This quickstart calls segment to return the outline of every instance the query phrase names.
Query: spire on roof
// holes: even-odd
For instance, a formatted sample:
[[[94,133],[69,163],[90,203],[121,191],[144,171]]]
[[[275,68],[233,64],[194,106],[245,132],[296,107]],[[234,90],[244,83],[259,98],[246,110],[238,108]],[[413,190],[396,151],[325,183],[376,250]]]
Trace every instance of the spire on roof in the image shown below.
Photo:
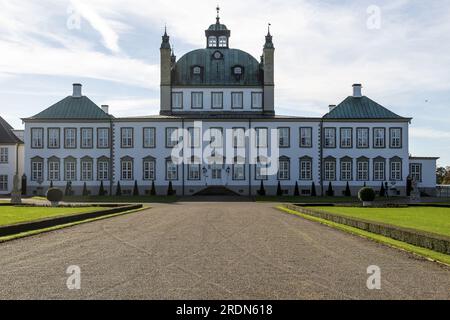
[[[167,33],[167,25],[165,25],[165,31],[163,37],[162,35],[162,40],[161,49],[171,49],[170,42],[170,38]]]
[[[216,23],[219,24],[220,24],[220,6],[218,5],[216,9],[217,10],[217,14]]]
[[[273,42],[273,38],[270,32],[271,23],[268,23],[268,33],[266,37],[266,41],[264,47],[266,49],[273,49],[274,47]]]

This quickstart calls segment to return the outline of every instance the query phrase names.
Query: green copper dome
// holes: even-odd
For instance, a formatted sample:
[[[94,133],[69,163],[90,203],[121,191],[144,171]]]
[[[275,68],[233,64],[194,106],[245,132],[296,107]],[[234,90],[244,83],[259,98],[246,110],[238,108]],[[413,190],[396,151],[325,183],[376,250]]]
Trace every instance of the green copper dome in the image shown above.
[[[228,30],[226,26],[227,25],[217,23],[216,24],[212,24],[208,29],[210,31],[226,31]]]

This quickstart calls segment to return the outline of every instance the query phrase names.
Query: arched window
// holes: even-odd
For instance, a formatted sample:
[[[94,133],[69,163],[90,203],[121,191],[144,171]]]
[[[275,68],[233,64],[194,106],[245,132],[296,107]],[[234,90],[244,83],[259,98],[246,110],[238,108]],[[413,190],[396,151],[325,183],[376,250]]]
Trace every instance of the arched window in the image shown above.
[[[227,47],[227,37],[225,36],[220,36],[219,39],[219,47],[223,47],[221,48]]]
[[[210,36],[208,39],[208,46],[211,47],[217,47],[217,38],[214,36]]]

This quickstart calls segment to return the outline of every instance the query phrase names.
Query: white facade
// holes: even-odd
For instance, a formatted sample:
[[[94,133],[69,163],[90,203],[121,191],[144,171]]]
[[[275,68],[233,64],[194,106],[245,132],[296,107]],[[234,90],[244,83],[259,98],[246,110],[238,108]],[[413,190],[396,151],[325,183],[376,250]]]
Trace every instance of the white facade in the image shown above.
[[[20,180],[24,172],[24,146],[22,143],[14,144],[4,144],[0,143],[0,195],[8,195],[13,191],[14,177],[17,174]]]

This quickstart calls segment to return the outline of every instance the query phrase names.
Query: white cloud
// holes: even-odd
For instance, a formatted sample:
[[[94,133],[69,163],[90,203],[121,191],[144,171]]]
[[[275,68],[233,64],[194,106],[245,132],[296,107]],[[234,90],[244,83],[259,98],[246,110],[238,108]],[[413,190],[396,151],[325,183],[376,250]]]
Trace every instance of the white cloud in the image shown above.
[[[117,117],[143,116],[148,115],[154,115],[159,113],[159,99],[145,99],[137,97],[121,97],[123,98],[110,99],[104,100],[101,105],[110,105],[110,113]]]
[[[438,130],[432,128],[426,127],[412,127],[410,131],[410,136],[411,138],[424,139],[438,139],[436,140],[450,139],[450,131]]]

